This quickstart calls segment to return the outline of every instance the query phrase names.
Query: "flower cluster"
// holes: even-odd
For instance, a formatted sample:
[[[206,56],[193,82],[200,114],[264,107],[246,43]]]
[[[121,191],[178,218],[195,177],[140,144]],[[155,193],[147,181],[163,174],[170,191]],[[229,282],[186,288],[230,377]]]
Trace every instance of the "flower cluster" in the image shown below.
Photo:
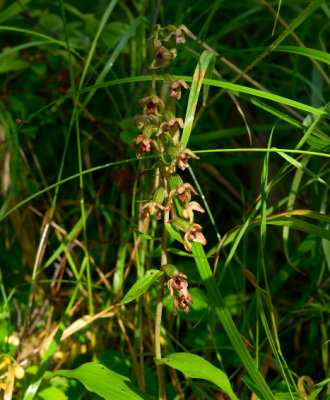
[[[193,303],[193,299],[191,295],[190,295],[188,291],[188,287],[187,276],[181,273],[179,273],[169,280],[168,283],[169,294],[168,299],[170,299],[174,295],[176,297],[173,304],[174,310],[174,315],[177,315],[177,309],[179,308],[183,310],[187,315],[190,309],[189,304]]]
[[[174,102],[180,99],[182,94],[182,89],[189,89],[188,83],[181,79],[177,80],[169,74],[163,74],[164,84],[161,96],[157,94],[156,85],[156,70],[167,66],[170,61],[176,58],[177,54],[176,45],[185,42],[185,35],[187,28],[182,25],[176,27],[172,25],[162,28],[157,25],[151,38],[151,55],[152,59],[149,67],[152,71],[152,85],[148,94],[138,101],[142,111],[132,119],[139,132],[135,140],[137,157],[141,157],[145,153],[156,153],[159,157],[154,165],[159,171],[162,183],[156,188],[152,197],[142,208],[142,213],[148,216],[156,215],[157,220],[161,219],[164,214],[167,218],[166,223],[170,222],[179,225],[179,230],[183,231],[184,248],[189,252],[192,250],[190,241],[206,244],[206,240],[202,232],[202,226],[194,223],[194,212],[204,213],[206,211],[195,201],[191,201],[192,194],[199,195],[190,183],[184,183],[176,172],[177,168],[184,170],[189,168],[189,159],[198,159],[200,158],[189,149],[184,147],[181,141],[181,131],[184,127],[184,120],[174,114],[175,106]],[[168,285],[170,292],[170,298],[175,295],[174,307],[176,316],[178,307],[188,313],[192,298],[187,289],[188,285],[186,276],[180,273],[170,278]],[[182,205],[181,218],[177,218],[177,214],[175,210],[175,198]],[[164,188],[171,187],[171,191]],[[176,44],[171,45],[174,39]]]
[[[178,308],[182,309],[188,315],[190,308],[189,304],[193,304],[193,299],[191,295],[188,290],[188,283],[187,281],[188,277],[182,273],[178,271],[176,267],[170,264],[165,264],[162,268],[170,279],[169,279],[167,284],[169,292],[168,299],[171,299],[173,295],[175,298],[173,306],[174,306],[174,315],[177,315]]]

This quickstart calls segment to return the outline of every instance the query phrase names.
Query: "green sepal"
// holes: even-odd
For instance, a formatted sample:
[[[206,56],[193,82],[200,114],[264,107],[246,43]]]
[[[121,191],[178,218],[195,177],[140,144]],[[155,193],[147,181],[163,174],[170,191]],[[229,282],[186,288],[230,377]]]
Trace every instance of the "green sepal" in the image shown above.
[[[179,274],[179,272],[175,266],[170,264],[166,264],[161,267],[161,268],[166,274],[169,278],[173,278],[175,276]]]
[[[173,184],[173,188],[175,189],[183,185],[183,181],[179,174],[173,174],[171,177],[171,183]]]
[[[158,204],[163,204],[164,199],[165,191],[164,187],[159,187],[156,191],[153,197],[153,201],[157,203]]]
[[[167,146],[167,148],[165,150],[165,154],[166,154],[170,157],[171,161],[176,159],[180,154],[180,150],[178,146]]]
[[[169,120],[175,119],[175,114],[171,111],[170,110],[166,110],[164,113],[164,117],[166,121],[171,121]]]
[[[184,232],[188,230],[189,226],[190,226],[188,222],[180,218],[177,218],[171,221],[171,225],[176,229],[179,230],[184,231]]]
[[[151,137],[153,133],[157,130],[153,125],[149,124],[150,125],[146,125],[143,130],[143,135],[149,137]]]

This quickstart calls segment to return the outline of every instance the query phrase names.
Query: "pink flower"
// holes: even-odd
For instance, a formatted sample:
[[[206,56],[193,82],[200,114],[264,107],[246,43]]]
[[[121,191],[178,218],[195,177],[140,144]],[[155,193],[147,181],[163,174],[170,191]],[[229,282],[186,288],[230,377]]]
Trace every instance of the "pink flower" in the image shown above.
[[[168,299],[170,299],[174,294],[174,290],[179,291],[185,296],[188,296],[188,282],[185,280],[188,279],[186,275],[179,273],[168,281],[169,296]]]
[[[178,165],[178,167],[182,170],[189,168],[188,160],[191,158],[198,159],[200,158],[189,149],[187,148],[181,152],[176,161]]]
[[[159,98],[159,97],[155,95],[151,95],[143,98],[139,100],[139,105],[143,108],[145,113],[148,114],[152,114],[159,115],[159,108],[162,112],[163,111],[165,107],[163,100]]]
[[[170,85],[170,97],[177,98],[179,101],[181,97],[181,87],[182,87],[188,90],[189,86],[183,79],[178,79],[180,80],[173,81]]]
[[[189,310],[190,310],[189,303],[193,303],[193,299],[191,295],[190,295],[188,291],[188,287],[187,276],[179,272],[178,274],[171,278],[168,282],[169,295],[168,300],[175,294],[176,298],[173,304],[174,310],[174,315],[177,315],[177,309],[180,308],[188,314]]]
[[[202,226],[198,224],[192,224],[188,229],[185,234],[184,237],[184,246],[187,251],[191,252],[191,245],[189,241],[190,240],[199,243],[203,245],[206,245],[207,241],[202,232]]]
[[[144,135],[140,134],[133,140],[136,143],[137,147],[137,157],[140,157],[142,153],[151,151],[151,144],[153,145],[157,152],[159,152],[159,149],[157,144],[156,141]]]

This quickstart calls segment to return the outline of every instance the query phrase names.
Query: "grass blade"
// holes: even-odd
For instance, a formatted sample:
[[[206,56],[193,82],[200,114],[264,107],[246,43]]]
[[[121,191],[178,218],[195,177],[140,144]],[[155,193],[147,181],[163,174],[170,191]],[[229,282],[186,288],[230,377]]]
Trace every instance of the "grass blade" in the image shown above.
[[[209,51],[204,51],[201,56],[198,63],[193,76],[191,89],[190,91],[185,119],[185,123],[183,131],[181,140],[184,147],[187,145],[192,128],[193,124],[194,117],[197,105],[198,99],[202,84],[202,81],[204,77],[211,60],[215,55]]]

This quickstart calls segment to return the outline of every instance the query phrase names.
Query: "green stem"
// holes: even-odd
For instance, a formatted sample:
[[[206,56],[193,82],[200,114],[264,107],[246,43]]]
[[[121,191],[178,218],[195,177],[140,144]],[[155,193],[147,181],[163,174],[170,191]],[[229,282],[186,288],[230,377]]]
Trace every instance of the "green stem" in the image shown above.
[[[157,301],[155,317],[155,355],[156,359],[161,359],[161,324],[163,305],[164,290],[165,280],[165,274],[163,274],[159,280]],[[164,379],[164,368],[162,364],[159,364],[156,366],[157,370],[158,383],[159,391],[159,400],[166,400],[165,384]],[[161,266],[167,264],[167,252],[168,232],[164,225],[163,232],[161,250]],[[164,179],[165,197],[165,205],[168,201],[168,183],[166,178]],[[164,222],[168,221],[169,215],[169,211],[164,211]]]

